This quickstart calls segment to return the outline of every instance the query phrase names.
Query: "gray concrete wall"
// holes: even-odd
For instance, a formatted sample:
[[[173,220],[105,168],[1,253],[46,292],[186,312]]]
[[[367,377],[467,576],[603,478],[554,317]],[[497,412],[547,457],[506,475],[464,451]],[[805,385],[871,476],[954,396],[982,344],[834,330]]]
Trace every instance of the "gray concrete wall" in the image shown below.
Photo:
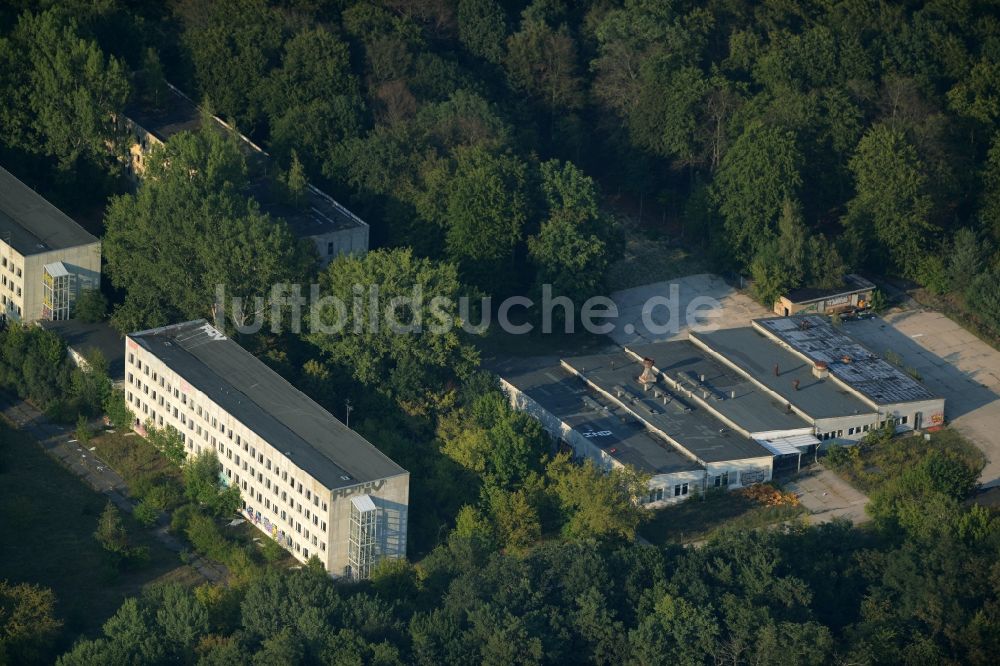
[[[82,289],[96,289],[100,287],[101,251],[100,241],[90,244],[28,256],[24,261],[24,291],[23,320],[30,322],[42,318],[43,300],[43,267],[47,264],[62,261],[71,275],[70,311],[72,312],[76,298]]]
[[[369,250],[369,227],[366,223],[356,227],[315,235],[309,237],[315,244],[321,265],[325,265],[340,255],[363,255]],[[332,244],[332,254],[330,250],[330,244]]]

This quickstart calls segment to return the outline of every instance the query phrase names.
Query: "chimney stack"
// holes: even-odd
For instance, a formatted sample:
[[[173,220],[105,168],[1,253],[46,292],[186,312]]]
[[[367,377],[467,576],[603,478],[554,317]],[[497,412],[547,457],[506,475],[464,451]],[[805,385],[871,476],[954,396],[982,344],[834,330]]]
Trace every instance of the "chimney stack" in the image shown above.
[[[815,377],[819,379],[823,379],[827,377],[829,373],[828,365],[826,361],[818,360],[813,364],[812,372]]]

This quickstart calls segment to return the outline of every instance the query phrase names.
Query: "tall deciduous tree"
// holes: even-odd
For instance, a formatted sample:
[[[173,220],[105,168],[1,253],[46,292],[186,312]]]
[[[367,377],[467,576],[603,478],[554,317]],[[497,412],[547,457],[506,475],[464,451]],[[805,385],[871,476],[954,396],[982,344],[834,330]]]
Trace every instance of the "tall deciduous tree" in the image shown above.
[[[474,284],[493,292],[511,283],[502,276],[512,270],[515,248],[522,239],[522,231],[528,216],[527,165],[517,157],[509,154],[493,154],[481,145],[458,149],[451,181],[448,188],[444,217],[448,256],[459,264],[463,274]]]
[[[199,132],[174,135],[163,147],[155,147],[147,158],[147,171],[137,193],[113,198],[107,210],[104,251],[112,284],[126,292],[125,302],[115,312],[112,323],[125,332],[180,319],[215,316],[218,286],[225,289],[227,321],[243,327],[265,322],[271,311],[273,284],[301,283],[315,259],[308,243],[295,237],[285,223],[262,214],[242,191],[247,184],[246,165],[233,136],[219,133],[212,123],[205,123]],[[242,306],[236,309],[233,297],[241,298]]]
[[[415,257],[410,250],[377,250],[360,257],[342,256],[335,259],[321,275],[320,282],[323,296],[333,297],[318,306],[319,327],[315,318],[308,339],[337,362],[347,367],[356,379],[407,402],[417,405],[426,404],[433,394],[441,391],[450,377],[465,377],[474,369],[477,359],[476,351],[463,340],[458,313],[458,299],[464,295],[454,266]],[[373,293],[376,304],[372,306]]]
[[[457,14],[459,39],[469,51],[495,64],[500,64],[504,55],[504,42],[507,32],[507,18],[503,8],[496,0],[459,0]]]
[[[6,57],[0,56],[10,67],[0,79],[0,92],[4,109],[0,128],[4,141],[28,151],[54,157],[62,171],[72,171],[81,159],[113,172],[120,167],[119,159],[124,153],[122,111],[129,93],[129,85],[124,67],[117,59],[105,56],[95,41],[82,38],[75,22],[52,9],[36,15],[23,13],[9,41],[0,41],[0,52],[7,53]]]
[[[649,515],[637,500],[646,493],[647,479],[629,466],[603,471],[587,458],[581,465],[571,461],[566,454],[560,454],[548,465],[547,474],[552,482],[551,488],[565,515],[564,533],[572,537],[596,537],[616,535],[629,539],[634,538],[636,529]]]
[[[550,216],[542,224],[538,234],[528,239],[529,255],[537,270],[536,282],[540,285],[551,284],[554,294],[568,296],[576,300],[578,308],[585,299],[595,294],[603,279],[611,251],[609,244],[615,233],[613,220],[601,214],[598,203],[598,193],[594,181],[571,163],[562,163],[554,160],[541,164],[542,186]]]

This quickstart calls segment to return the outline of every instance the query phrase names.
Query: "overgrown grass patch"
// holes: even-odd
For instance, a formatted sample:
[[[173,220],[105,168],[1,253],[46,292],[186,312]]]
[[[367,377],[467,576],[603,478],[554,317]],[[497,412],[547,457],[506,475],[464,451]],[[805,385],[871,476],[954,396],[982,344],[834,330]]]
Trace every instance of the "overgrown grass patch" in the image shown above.
[[[971,468],[981,466],[985,460],[982,452],[953,429],[946,429],[933,433],[928,433],[927,439],[922,435],[913,435],[895,438],[872,444],[863,443],[858,445],[834,450],[823,458],[824,464],[864,493],[870,495],[892,481],[902,476],[905,471],[920,464],[932,453],[939,452],[955,457]]]
[[[640,528],[640,535],[656,545],[687,543],[704,539],[720,528],[754,529],[794,519],[806,511],[800,506],[764,506],[757,504],[738,492],[710,491],[703,495],[697,496],[677,505],[656,510],[651,520]]]
[[[132,544],[149,547],[150,561],[143,568],[115,574],[109,570],[107,555],[93,537],[99,517],[108,499],[91,489],[81,480],[43,452],[30,437],[0,421],[0,502],[4,539],[0,554],[0,576],[14,583],[29,582],[52,588],[57,598],[57,615],[65,622],[57,649],[64,649],[79,634],[94,634],[117,609],[126,597],[138,594],[144,586],[164,577],[190,581],[192,572],[180,564],[176,555],[165,548],[127,514],[121,515]]]

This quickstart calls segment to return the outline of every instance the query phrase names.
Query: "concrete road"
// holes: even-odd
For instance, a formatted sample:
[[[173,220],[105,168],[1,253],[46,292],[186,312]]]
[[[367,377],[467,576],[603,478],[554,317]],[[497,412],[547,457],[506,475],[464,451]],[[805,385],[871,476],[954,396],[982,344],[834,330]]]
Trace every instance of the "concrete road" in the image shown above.
[[[904,366],[916,369],[929,390],[946,398],[946,418],[953,427],[985,453],[988,463],[981,476],[981,481],[985,487],[1000,486],[1000,353],[940,313],[930,310],[913,309],[889,313],[881,319],[845,323],[845,329],[878,354],[892,349],[902,357]]]
[[[0,393],[0,417],[36,439],[45,452],[57,460],[97,491],[106,495],[122,512],[133,513],[135,506],[126,495],[127,487],[121,476],[85,446],[76,441],[72,430],[49,421],[44,414],[25,401]],[[208,581],[217,582],[224,580],[228,574],[224,566],[194,553],[188,563]],[[153,534],[168,550],[178,553],[185,549],[185,545],[168,531],[170,520],[169,514],[162,514]]]
[[[770,315],[764,307],[727,284],[721,277],[713,274],[699,274],[614,292],[611,296],[617,307],[619,315],[614,329],[609,335],[620,346],[643,340],[651,342],[686,338],[690,327],[709,323],[718,328],[730,328],[749,325],[751,319]],[[709,309],[716,314],[710,320],[703,316]],[[654,304],[644,318],[643,309]],[[702,305],[696,309],[691,306]]]
[[[794,480],[784,484],[785,490],[798,496],[803,506],[810,512],[809,521],[814,524],[828,522],[836,518],[846,518],[856,525],[870,519],[865,512],[868,497],[828,469],[816,466],[813,470],[805,473]]]

